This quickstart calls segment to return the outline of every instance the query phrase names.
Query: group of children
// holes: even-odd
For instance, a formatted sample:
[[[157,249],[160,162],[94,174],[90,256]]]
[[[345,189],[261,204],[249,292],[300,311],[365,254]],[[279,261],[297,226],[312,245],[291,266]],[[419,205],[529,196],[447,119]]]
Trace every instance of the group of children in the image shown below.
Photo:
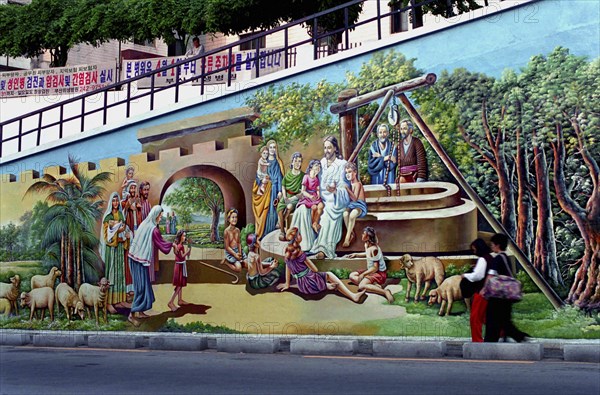
[[[371,227],[365,227],[361,239],[364,243],[365,253],[351,254],[347,258],[366,257],[367,269],[350,273],[350,281],[358,286],[358,292],[352,292],[333,272],[319,272],[314,264],[307,258],[305,253],[300,249],[301,236],[297,228],[293,227],[286,232],[287,245],[285,251],[285,283],[278,286],[281,291],[289,289],[292,276],[296,281],[300,292],[306,294],[315,294],[327,290],[331,291],[337,290],[345,296],[355,302],[359,302],[365,292],[377,294],[386,298],[389,303],[393,303],[394,298],[390,290],[384,288],[387,279],[386,266],[382,251],[379,246],[375,230]],[[261,261],[260,256],[260,244],[256,234],[249,234],[246,238],[246,243],[248,247],[248,255],[243,252],[241,244],[241,230],[236,226],[238,221],[238,211],[232,208],[228,211],[227,216],[228,225],[224,232],[225,246],[225,259],[221,262],[236,272],[241,272],[243,267],[247,266],[247,284],[254,289],[262,289],[274,286],[279,282],[281,275],[278,269],[278,262],[271,258]],[[361,183],[360,188],[351,192],[356,196],[363,192]],[[348,166],[348,175],[356,169]]]

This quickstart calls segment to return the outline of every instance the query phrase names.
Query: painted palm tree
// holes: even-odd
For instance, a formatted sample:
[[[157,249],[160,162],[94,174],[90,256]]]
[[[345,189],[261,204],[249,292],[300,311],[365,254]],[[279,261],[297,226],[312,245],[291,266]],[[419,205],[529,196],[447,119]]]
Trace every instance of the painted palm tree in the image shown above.
[[[88,265],[97,271],[102,270],[94,250],[99,243],[94,231],[96,223],[102,213],[101,208],[103,202],[101,198],[105,190],[102,184],[111,179],[112,173],[106,172],[101,172],[90,178],[79,170],[76,157],[69,155],[69,166],[72,173],[67,177],[59,179],[47,174],[43,176],[41,181],[36,182],[25,193],[46,193],[46,201],[52,204],[45,216],[47,227],[44,238],[43,246],[48,252],[48,256],[60,257],[60,263],[62,274],[60,280],[78,288],[84,280],[84,264]]]

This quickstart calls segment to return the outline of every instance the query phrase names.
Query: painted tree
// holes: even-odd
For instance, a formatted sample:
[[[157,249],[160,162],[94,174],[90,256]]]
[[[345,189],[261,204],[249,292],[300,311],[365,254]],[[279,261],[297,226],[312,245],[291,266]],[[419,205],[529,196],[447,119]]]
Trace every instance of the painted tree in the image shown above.
[[[21,242],[22,242],[20,235],[20,230],[18,226],[11,222],[6,225],[0,228],[0,245],[3,250],[3,260],[9,261],[13,261]]]
[[[31,210],[24,213],[20,218],[20,237],[22,241],[23,248],[20,254],[23,260],[32,259],[43,259],[45,252],[42,248],[41,244],[44,237],[46,226],[46,224],[44,220],[45,214],[49,207],[47,203],[45,202],[38,201]]]
[[[500,221],[509,234],[514,237],[516,233],[516,218],[514,188],[511,180],[512,176],[511,171],[514,164],[510,149],[510,138],[507,143],[506,135],[515,131],[506,128],[507,124],[515,124],[514,120],[508,120],[514,114],[507,112],[506,91],[506,81],[497,81],[493,78],[480,73],[471,72],[465,69],[457,69],[450,73],[444,71],[430,93],[422,95],[418,92],[414,92],[419,105],[425,105],[425,114],[428,108],[438,107],[434,114],[439,114],[441,108],[456,107],[449,116],[443,116],[444,122],[457,122],[444,131],[451,131],[448,139],[456,141],[456,130],[459,135],[476,154],[476,160],[481,160],[493,169],[498,183],[497,192],[500,198]],[[474,169],[469,175],[478,179],[482,176],[481,169]],[[490,196],[488,202],[494,199]]]
[[[222,193],[219,187],[213,181],[203,178],[195,177],[185,178],[175,189],[166,196],[164,200],[167,205],[174,207],[179,211],[190,210],[206,215],[211,215],[211,232],[210,236],[211,242],[216,242],[220,240],[218,229],[220,215],[224,210],[224,201]]]
[[[586,309],[600,310],[600,178],[598,138],[600,134],[600,119],[597,108],[600,96],[600,59],[588,62],[586,58],[572,55],[564,48],[558,48],[546,58],[539,56],[532,60],[532,66],[541,77],[534,92],[542,104],[537,119],[541,137],[550,143],[553,155],[554,191],[560,208],[569,215],[576,225],[585,245],[583,257],[574,263],[577,267],[572,285],[568,297],[569,302]],[[581,165],[585,169],[584,176],[592,185],[589,193],[577,196],[569,189],[570,179],[566,172],[568,157],[574,157],[581,161]]]
[[[69,156],[69,166],[72,173],[69,177],[58,179],[50,175],[46,174],[38,181],[29,187],[26,194],[41,193],[46,195],[46,201],[52,204],[45,213],[44,217],[47,225],[42,245],[50,251],[54,250],[57,245],[60,252],[60,265],[62,273],[61,280],[78,289],[84,279],[84,264],[95,270],[99,270],[97,257],[93,250],[98,247],[98,239],[95,233],[96,224],[102,213],[101,208],[104,203],[101,198],[105,191],[102,185],[111,179],[112,174],[107,172],[101,172],[91,178],[80,170],[75,157]]]
[[[343,85],[324,81],[320,81],[314,87],[311,83],[302,84],[296,83],[271,85],[267,88],[259,90],[255,95],[247,98],[246,103],[261,115],[254,121],[253,126],[263,130],[263,135],[266,140],[273,138],[277,140],[282,151],[286,151],[290,146],[292,142],[299,142],[306,145],[315,137],[322,137],[329,134],[335,134],[339,133],[337,119],[328,110],[329,105],[337,100],[337,95],[344,87]]]

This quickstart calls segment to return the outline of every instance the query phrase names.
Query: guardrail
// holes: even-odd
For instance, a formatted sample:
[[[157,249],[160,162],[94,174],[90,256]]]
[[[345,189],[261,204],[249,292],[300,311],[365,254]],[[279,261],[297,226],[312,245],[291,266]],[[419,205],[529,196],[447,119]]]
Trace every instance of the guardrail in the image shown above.
[[[257,51],[252,60],[255,64],[255,76],[260,77],[260,60],[277,53],[284,53],[284,69],[295,66],[295,56],[298,46],[313,45],[313,60],[352,48],[349,35],[359,26],[369,25],[376,29],[378,41],[382,39],[382,20],[404,12],[411,12],[437,0],[429,0],[421,1],[411,0],[407,6],[383,13],[381,9],[381,3],[377,0],[377,12],[375,16],[353,23],[348,22],[351,8],[365,2],[367,0],[354,0],[328,10],[294,21],[207,52],[110,85],[104,88],[87,93],[14,118],[0,123],[0,157],[4,155],[6,144],[18,140],[16,153],[23,152],[23,138],[35,134],[35,148],[41,144],[43,134],[51,128],[58,127],[58,139],[63,139],[64,123],[79,120],[80,133],[86,131],[86,117],[102,112],[102,124],[106,125],[108,121],[108,110],[117,107],[125,108],[125,118],[130,118],[132,100],[138,100],[149,96],[148,112],[155,110],[155,98],[158,93],[170,90],[174,91],[174,103],[178,103],[181,85],[191,82],[199,82],[199,96],[205,93],[205,78],[216,73],[227,72],[226,86],[232,86],[232,70],[245,63],[246,59],[231,63],[233,49],[245,43],[254,42]],[[319,21],[335,13],[343,13],[344,25],[337,29],[319,33]],[[261,54],[260,40],[282,32],[284,36],[284,47]],[[206,56],[228,52],[229,64],[210,71],[206,71]],[[311,26],[311,38],[290,42],[289,30],[297,26]],[[167,86],[155,86],[155,79],[157,75],[175,67],[175,82]],[[200,60],[201,70],[199,75],[187,77],[181,75],[182,65]],[[322,40],[333,36],[342,38],[340,45],[331,51],[323,51],[321,44]],[[151,78],[150,88],[132,95],[132,84],[146,78]],[[86,98],[102,94],[103,104],[100,108],[86,109]],[[108,104],[108,92],[113,90],[125,90],[126,97]],[[75,103],[81,103],[77,114],[65,117],[65,106]],[[50,112],[58,110],[58,120],[51,120]],[[24,123],[35,123],[35,127],[24,130]],[[413,27],[418,27],[416,19],[412,18]],[[452,16],[450,4],[449,12]]]

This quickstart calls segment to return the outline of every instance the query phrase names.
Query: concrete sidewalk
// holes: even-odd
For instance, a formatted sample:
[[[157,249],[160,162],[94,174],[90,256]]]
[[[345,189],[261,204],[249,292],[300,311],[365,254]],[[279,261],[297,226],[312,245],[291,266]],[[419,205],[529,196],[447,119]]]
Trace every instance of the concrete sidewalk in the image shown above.
[[[305,355],[359,355],[404,358],[432,358],[498,360],[559,360],[583,362],[600,363],[600,340],[537,339],[527,343],[471,343],[469,339],[458,338],[379,337],[330,336],[308,335],[262,335],[187,333],[112,332],[96,331],[46,331],[0,330],[0,345],[50,347],[68,347],[189,351],[215,350],[220,352],[241,353],[287,353]]]

